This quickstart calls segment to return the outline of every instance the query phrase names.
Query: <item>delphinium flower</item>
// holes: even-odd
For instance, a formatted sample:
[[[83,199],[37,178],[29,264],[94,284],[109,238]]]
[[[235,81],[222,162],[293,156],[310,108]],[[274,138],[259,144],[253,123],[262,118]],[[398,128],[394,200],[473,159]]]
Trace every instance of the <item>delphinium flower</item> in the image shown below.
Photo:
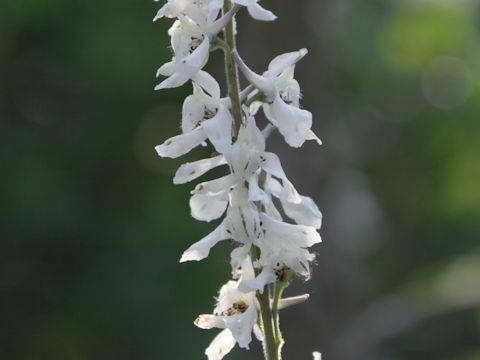
[[[272,12],[260,6],[257,0],[168,0],[157,13],[154,20],[164,17],[176,19],[169,31],[173,53],[173,59],[159,68],[157,75],[167,76],[155,89],[178,87],[190,81],[194,92],[186,98],[183,105],[180,134],[165,141],[155,149],[161,157],[178,158],[199,145],[211,145],[216,152],[210,157],[181,165],[172,180],[176,185],[193,181],[215,168],[224,167],[224,176],[197,184],[191,192],[190,204],[191,214],[197,220],[210,222],[220,219],[214,230],[192,245],[182,254],[180,262],[206,259],[217,242],[229,239],[234,243],[230,258],[232,279],[221,287],[213,313],[200,315],[194,322],[198,327],[206,329],[218,328],[222,329],[205,351],[209,360],[221,360],[236,344],[248,350],[253,334],[263,344],[265,359],[280,360],[283,342],[278,319],[280,309],[308,300],[307,294],[282,299],[282,291],[294,277],[310,278],[310,264],[316,256],[308,249],[321,241],[318,231],[323,217],[311,198],[300,195],[287,177],[276,154],[266,151],[265,144],[272,129],[277,128],[289,146],[298,148],[307,140],[321,141],[312,131],[312,114],[300,106],[300,87],[294,76],[295,64],[307,54],[306,49],[286,53],[273,59],[264,73],[260,75],[250,70],[238,53],[235,46],[235,15],[243,6],[255,20],[270,21],[277,18]],[[212,51],[218,49],[224,50],[228,95],[222,98],[219,83],[204,68]],[[270,124],[262,132],[257,125],[255,117],[261,107]],[[240,93],[237,67],[251,84]],[[218,35],[223,31],[224,39]]]

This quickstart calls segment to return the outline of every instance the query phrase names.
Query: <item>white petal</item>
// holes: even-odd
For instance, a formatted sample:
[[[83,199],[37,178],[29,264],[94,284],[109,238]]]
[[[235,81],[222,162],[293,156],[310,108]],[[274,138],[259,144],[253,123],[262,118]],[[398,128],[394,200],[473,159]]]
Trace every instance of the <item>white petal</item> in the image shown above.
[[[238,279],[241,275],[243,278],[252,279],[254,276],[253,268],[251,265],[251,260],[249,259],[250,255],[250,246],[245,245],[235,248],[231,253],[231,262],[230,260],[232,271],[232,278]],[[250,260],[250,265],[245,269],[245,259]]]
[[[190,199],[191,216],[200,221],[205,221],[209,222],[222,216],[226,209],[228,204],[228,192],[226,191],[214,195],[194,194]]]
[[[219,316],[210,314],[203,314],[198,316],[194,323],[197,327],[204,329],[221,328],[225,328],[226,326],[225,321],[223,316]]]
[[[162,144],[155,147],[155,149],[159,156],[163,157],[176,158],[187,153],[194,148],[199,145],[207,139],[206,135],[202,128],[197,128],[193,130],[193,131],[173,137],[167,140]]]
[[[201,101],[194,95],[189,95],[185,100],[183,104],[182,113],[182,131],[185,133],[191,131],[203,120],[205,111],[205,104]]]
[[[205,352],[209,360],[220,360],[227,354],[232,350],[236,343],[236,341],[229,329],[225,329],[217,335],[208,347]]]
[[[265,202],[269,201],[269,197],[268,196],[258,185],[257,179],[257,175],[253,175],[249,180],[248,199],[248,200],[252,202],[260,201]]]
[[[248,7],[248,11],[253,18],[257,20],[264,21],[272,21],[276,19],[277,17],[270,11],[265,9],[256,3],[249,6]]]
[[[267,233],[272,233],[271,237],[273,238],[277,237],[279,241],[284,240],[296,246],[305,248],[321,242],[321,239],[319,234],[314,227],[302,225],[294,225],[279,221],[272,218],[261,212],[260,216],[263,222],[263,227]]]
[[[232,140],[232,134],[231,136],[233,118],[229,111],[225,107],[221,106],[216,115],[211,119],[204,121],[201,125],[210,141],[214,146],[217,152],[222,153],[226,153],[230,147]]]
[[[308,294],[305,294],[301,295],[285,298],[280,299],[278,303],[278,309],[280,310],[299,304],[306,302],[309,299],[310,295]]]
[[[268,200],[268,201],[264,203],[265,211],[266,214],[275,219],[281,221],[282,219],[281,215],[277,209],[275,205],[271,199]]]
[[[258,291],[263,294],[264,289],[267,284],[276,282],[276,277],[272,268],[267,266],[262,269],[262,271],[255,279],[249,280],[242,280],[238,287],[240,291],[247,293],[253,291]]]
[[[286,69],[292,66],[301,59],[309,52],[304,48],[300,50],[293,52],[283,54],[276,57],[269,63],[268,70],[262,75],[269,77],[277,76],[283,72]]]
[[[279,159],[277,155],[269,152],[264,152],[263,157],[262,168],[268,173],[282,180],[283,186],[286,191],[286,196],[289,201],[295,203],[301,202],[301,199],[298,193],[286,176],[284,172]]]
[[[208,60],[209,53],[210,47],[210,42],[208,37],[206,37],[202,42],[191,54],[177,62],[177,66],[176,70],[190,78],[196,74],[205,65]]]
[[[282,203],[283,208],[285,211],[286,215],[293,219],[297,224],[311,226],[317,229],[320,229],[322,222],[322,215],[320,211],[317,206],[311,198],[303,196],[300,196],[301,202],[297,204],[289,202],[285,199]]]
[[[226,164],[226,160],[223,154],[215,157],[204,159],[190,163],[183,164],[177,171],[175,176],[173,180],[174,184],[183,184],[199,177],[204,174],[208,171],[218,166]]]
[[[155,86],[154,90],[159,90],[167,88],[173,88],[181,86],[187,82],[189,78],[188,76],[184,74],[179,72],[175,72],[169,77],[156,86]]]
[[[229,235],[226,231],[225,224],[225,220],[213,231],[209,234],[199,241],[190,246],[183,254],[179,262],[194,261],[200,261],[208,256],[211,248],[221,241],[229,238]]]
[[[208,73],[202,70],[200,70],[192,79],[200,86],[206,91],[209,93],[212,98],[216,99],[220,99],[220,87],[217,81]]]
[[[294,106],[285,103],[278,93],[277,93],[273,104],[265,104],[263,108],[266,116],[272,123],[273,125],[277,126],[279,131],[284,137],[286,142],[291,146],[297,148],[302,145],[310,134],[310,130],[312,123],[312,114],[306,110],[298,108]]]
[[[262,168],[267,172],[272,175],[280,179],[285,179],[286,175],[281,165],[281,164],[280,160],[276,154],[270,152],[266,152],[262,155],[263,157]]]
[[[259,0],[234,0],[233,2],[243,6],[246,6],[250,14],[254,19],[262,21],[271,21],[276,19],[277,17],[271,12],[261,7],[257,2]]]
[[[254,333],[258,341],[263,342],[264,340],[263,334],[261,329],[260,328],[257,324],[255,324],[254,329]]]
[[[172,75],[175,71],[175,63],[174,61],[170,61],[170,62],[164,64],[157,70],[156,77],[157,77],[161,76],[159,75],[168,76]]]
[[[256,126],[255,117],[248,115],[246,121],[246,125],[241,125],[238,136],[238,141],[248,143],[251,148],[256,150],[260,152],[265,152],[265,138],[262,133],[260,129]]]
[[[243,314],[237,314],[230,316],[226,318],[226,324],[227,328],[231,331],[235,339],[238,343],[240,347],[249,349],[249,346],[248,346],[252,339],[251,335],[253,328],[256,323],[258,316],[255,306],[252,303]]]
[[[321,354],[320,352],[316,351],[315,350],[312,354],[313,356],[313,360],[320,360],[322,359]]]
[[[307,140],[312,140],[316,141],[319,145],[322,145],[322,143],[321,139],[318,138],[313,131],[310,130],[307,134],[306,139]]]
[[[205,182],[198,184],[192,192],[192,194],[196,194],[213,195],[228,189],[235,184],[235,177],[231,174],[230,174],[223,177],[213,180]]]

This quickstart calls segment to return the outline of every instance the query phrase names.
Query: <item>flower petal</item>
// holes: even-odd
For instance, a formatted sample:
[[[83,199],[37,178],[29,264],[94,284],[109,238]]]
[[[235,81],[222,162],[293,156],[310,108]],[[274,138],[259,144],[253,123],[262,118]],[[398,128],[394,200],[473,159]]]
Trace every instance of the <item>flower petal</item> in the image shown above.
[[[230,111],[221,105],[216,115],[211,119],[204,121],[201,125],[210,141],[214,146],[217,152],[222,153],[226,153],[230,147],[232,140],[232,134],[231,136],[233,119]]]
[[[198,97],[194,95],[189,95],[185,100],[183,104],[182,111],[182,129],[183,133],[191,131],[203,120],[205,111],[205,104],[201,101],[199,101]]]
[[[297,148],[302,145],[310,134],[310,130],[312,123],[312,114],[306,110],[298,108],[294,106],[286,104],[280,96],[278,92],[272,104],[265,104],[263,107],[265,115],[273,125],[277,126],[278,130],[284,137],[286,142],[291,146]]]
[[[209,360],[221,360],[227,354],[232,350],[236,343],[236,341],[229,329],[225,329],[218,334],[211,343],[208,347],[205,352]]]
[[[263,76],[270,77],[274,77],[280,74],[286,69],[292,66],[304,57],[308,53],[307,49],[303,48],[298,51],[286,53],[278,56],[273,59],[270,63],[267,71],[263,73]]]
[[[253,328],[257,321],[258,317],[257,311],[254,305],[252,303],[245,312],[241,314],[236,314],[232,316],[226,317],[226,324],[227,328],[231,331],[235,339],[238,343],[240,347],[248,349],[248,346],[252,339],[251,335]]]
[[[231,236],[226,232],[225,221],[223,221],[216,229],[206,236],[199,241],[190,246],[183,254],[179,262],[194,261],[199,261],[207,257],[208,257],[211,248],[221,241],[227,239]]]
[[[229,192],[225,191],[218,194],[210,195],[198,194],[194,194],[190,199],[191,216],[200,221],[205,221],[209,222],[220,217],[225,211],[227,207],[228,203],[228,193]]]
[[[286,196],[289,201],[295,203],[301,202],[301,199],[298,193],[286,176],[284,172],[279,159],[277,155],[266,151],[263,155],[262,168],[268,173],[282,180],[283,187],[286,189]]]
[[[267,194],[259,187],[258,182],[258,175],[256,174],[249,179],[248,198],[249,201],[254,202],[259,201],[264,202],[268,202],[269,198]]]
[[[192,77],[192,80],[209,93],[212,98],[216,99],[220,99],[220,87],[218,83],[215,79],[215,78],[205,71],[201,70],[197,73],[197,74]]]
[[[296,204],[286,200],[282,201],[282,206],[287,216],[293,219],[297,224],[311,226],[317,229],[320,229],[322,222],[322,215],[316,204],[314,202],[310,197],[300,196],[301,202]]]
[[[191,181],[199,177],[204,174],[208,171],[218,166],[223,165],[227,163],[225,157],[222,155],[218,155],[218,156],[189,163],[186,163],[180,166],[180,167],[177,171],[175,176],[173,180],[174,184],[183,184],[187,182]]]
[[[231,174],[230,174],[223,177],[209,181],[198,184],[195,188],[191,193],[196,194],[213,195],[228,189],[235,184],[235,177]]]
[[[274,283],[276,281],[276,277],[272,268],[267,266],[266,265],[261,272],[255,279],[247,280],[242,280],[238,287],[240,291],[247,293],[253,291],[259,291],[262,295],[266,285],[270,283]]]
[[[155,149],[159,156],[163,157],[176,158],[187,153],[191,150],[205,141],[207,137],[205,133],[202,128],[197,128],[192,131],[185,134],[178,135],[166,140],[163,144],[156,146]]]
[[[203,68],[208,60],[210,47],[210,42],[208,37],[205,37],[200,45],[189,55],[182,59],[177,62],[177,71],[184,74],[190,78]]]
[[[155,86],[154,90],[161,90],[167,88],[172,88],[179,87],[186,83],[188,81],[189,77],[184,74],[179,72],[175,72],[169,77],[163,81],[159,84]]]
[[[246,6],[249,13],[254,19],[262,21],[271,21],[276,19],[277,18],[272,12],[261,7],[257,2],[259,0],[234,0],[233,2],[243,6]]]

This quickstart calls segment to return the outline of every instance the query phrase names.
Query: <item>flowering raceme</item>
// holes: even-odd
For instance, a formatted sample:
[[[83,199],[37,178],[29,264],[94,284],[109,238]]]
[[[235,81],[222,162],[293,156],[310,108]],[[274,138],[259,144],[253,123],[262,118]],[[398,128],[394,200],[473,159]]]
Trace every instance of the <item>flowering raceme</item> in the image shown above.
[[[282,289],[296,276],[308,279],[310,275],[310,264],[315,256],[308,249],[321,241],[318,231],[323,217],[311,198],[300,195],[285,174],[278,156],[265,150],[266,139],[273,128],[277,128],[289,146],[299,147],[307,140],[320,141],[311,129],[312,113],[300,108],[300,86],[294,78],[294,69],[297,62],[307,54],[306,48],[275,57],[262,75],[256,74],[247,67],[235,48],[235,15],[243,6],[254,19],[265,21],[275,20],[276,16],[259,5],[257,0],[168,0],[157,13],[154,20],[164,17],[176,19],[169,31],[173,53],[173,59],[159,68],[156,76],[167,76],[155,89],[178,87],[191,80],[194,92],[184,100],[181,123],[182,133],[163,142],[155,149],[161,157],[176,158],[185,154],[197,146],[210,144],[216,152],[210,157],[181,165],[172,182],[182,184],[195,180],[215,168],[222,166],[226,172],[224,176],[197,184],[191,192],[190,204],[191,214],[195,219],[208,222],[222,219],[213,231],[189,247],[181,257],[180,262],[203,260],[218,242],[229,239],[235,243],[230,259],[233,279],[221,287],[213,314],[200,315],[195,322],[198,327],[206,329],[222,328],[205,352],[209,360],[221,360],[236,344],[248,349],[253,332],[264,345],[265,358],[269,360],[279,359],[283,342],[278,324],[278,309],[305,301],[309,295],[281,299]],[[227,75],[228,97],[222,98],[218,81],[203,69],[212,50],[224,49]],[[261,107],[270,124],[263,132],[257,126],[255,116]],[[239,93],[237,66],[251,85]],[[223,30],[225,34],[224,41],[217,35]]]

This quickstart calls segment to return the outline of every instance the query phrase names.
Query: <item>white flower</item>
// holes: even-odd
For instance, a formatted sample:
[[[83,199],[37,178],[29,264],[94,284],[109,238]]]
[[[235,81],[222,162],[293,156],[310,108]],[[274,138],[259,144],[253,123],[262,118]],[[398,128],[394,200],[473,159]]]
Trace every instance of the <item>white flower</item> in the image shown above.
[[[184,84],[190,79],[194,79],[196,74],[204,67],[208,60],[210,49],[210,41],[209,37],[199,33],[194,36],[187,30],[178,19],[172,26],[169,31],[172,38],[171,42],[174,53],[173,60],[161,66],[157,71],[157,77],[161,75],[169,77],[155,87],[155,91],[160,89],[178,87]]]
[[[185,133],[192,130],[201,122],[205,119],[209,119],[216,115],[217,111],[221,104],[220,95],[220,88],[215,79],[205,72],[197,73],[196,80],[201,80],[201,84],[197,84],[197,82],[193,81],[193,94],[189,96],[184,100],[182,112],[182,131]],[[208,93],[208,94],[204,92],[204,88]]]
[[[321,228],[322,220],[322,215],[317,206],[311,198],[300,195],[300,202],[289,201],[288,190],[284,187],[275,179],[270,176],[266,176],[264,187],[265,191],[268,195],[272,195],[279,198],[286,215],[295,221],[297,224],[311,226],[317,229]],[[273,217],[278,219],[277,215]]]
[[[233,0],[234,3],[247,7],[249,13],[254,19],[264,21],[271,21],[276,19],[277,17],[270,11],[263,8],[259,5],[258,4],[258,0]]]
[[[261,255],[258,263],[263,269],[254,281],[250,280],[241,282],[240,289],[244,291],[262,290],[266,284],[276,281],[275,270],[281,269],[285,266],[301,276],[309,277],[310,273],[309,268],[309,263],[316,257],[306,249],[322,241],[317,231],[313,227],[301,225],[294,225],[279,221],[270,217],[264,213],[260,213],[264,235],[263,239],[256,244],[260,249]]]
[[[215,148],[217,152],[222,153],[226,151],[231,143],[231,128],[233,119],[230,112],[225,107],[221,106],[216,114],[213,118],[203,121],[194,129],[186,133],[169,138],[162,144],[155,147],[158,154],[162,157],[176,158],[187,153],[191,150],[204,142],[208,138],[209,140]]]
[[[199,316],[195,321],[195,325],[203,329],[220,328],[225,329],[215,338],[206,351],[209,360],[214,359],[220,359],[233,348],[234,344],[232,338],[243,348],[248,348],[252,338],[251,334],[256,326],[258,315],[255,303],[255,292],[243,293],[238,288],[239,281],[229,281],[221,288],[213,314],[204,314]],[[247,255],[241,263],[241,279],[251,279],[254,275],[250,260]]]
[[[217,19],[220,12],[223,6],[223,0],[203,0],[199,1],[183,0],[169,0],[157,13],[153,20],[153,22],[163,17],[174,18],[178,18],[192,33],[199,32],[212,36],[217,34],[227,23],[233,17],[233,12],[225,14],[222,18]]]
[[[265,114],[271,123],[277,127],[289,145],[293,147],[300,147],[307,140],[315,140],[320,144],[321,142],[311,130],[312,122],[312,114],[306,110],[299,108],[300,89],[297,82],[293,77],[295,64],[309,52],[305,48],[298,51],[289,53],[278,56],[271,61],[267,70],[261,76],[255,73],[247,67],[239,57],[235,54],[236,60],[240,68],[249,81],[267,97],[267,101],[263,106]],[[250,97],[255,96],[256,93],[252,93]]]
[[[313,360],[321,360],[322,357],[320,352],[316,351],[315,350],[312,354],[313,356]]]

